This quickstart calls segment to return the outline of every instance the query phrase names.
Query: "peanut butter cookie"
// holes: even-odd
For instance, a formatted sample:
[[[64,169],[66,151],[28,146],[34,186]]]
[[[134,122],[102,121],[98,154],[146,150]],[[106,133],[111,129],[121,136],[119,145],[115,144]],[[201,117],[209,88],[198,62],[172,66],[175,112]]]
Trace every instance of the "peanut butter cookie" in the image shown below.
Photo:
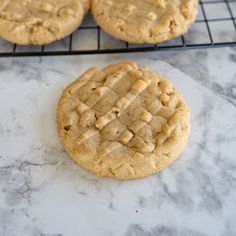
[[[47,44],[55,40],[63,38],[71,33],[79,27],[85,14],[88,10],[90,6],[90,0],[0,0],[0,36],[13,43],[21,44],[23,45],[34,44],[38,45]]]
[[[77,163],[84,168],[100,176],[109,176],[121,179],[128,179],[145,177],[161,170],[174,161],[182,152],[186,144],[189,135],[190,129],[189,117],[190,115],[188,107],[183,98],[175,89],[172,84],[151,71],[147,68],[138,68],[134,62],[130,61],[109,66],[104,69],[96,68],[91,68],[78,79],[66,88],[62,95],[58,105],[57,114],[57,124],[59,137],[69,155]]]
[[[187,32],[191,24],[196,18],[198,6],[198,0],[92,0],[92,12],[97,23],[104,31],[116,38],[132,43],[140,44],[145,43],[158,43],[181,35]]]

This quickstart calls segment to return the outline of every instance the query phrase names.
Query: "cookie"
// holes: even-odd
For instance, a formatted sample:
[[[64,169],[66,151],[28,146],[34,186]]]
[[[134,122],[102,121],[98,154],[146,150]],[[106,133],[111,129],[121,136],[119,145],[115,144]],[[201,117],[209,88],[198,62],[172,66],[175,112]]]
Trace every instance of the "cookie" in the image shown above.
[[[47,44],[53,41],[63,38],[67,36],[77,29],[80,25],[86,12],[87,12],[90,6],[90,0],[0,0],[0,36],[13,43],[24,45],[34,44],[35,45],[40,45]]]
[[[107,33],[118,39],[137,44],[148,43],[158,43],[181,35],[187,32],[191,24],[196,18],[198,6],[198,0],[125,0],[92,0],[92,13],[98,25]]]
[[[149,70],[148,68],[138,68],[134,62],[130,61],[108,66],[104,69],[94,67],[85,72],[82,76],[66,88],[63,93],[59,102],[57,110],[57,128],[60,139],[70,157],[78,164],[82,167],[100,176],[109,176],[121,179],[129,179],[145,177],[160,171],[174,161],[182,152],[188,139],[190,128],[189,118],[190,114],[188,107],[183,98],[175,89],[172,84]]]

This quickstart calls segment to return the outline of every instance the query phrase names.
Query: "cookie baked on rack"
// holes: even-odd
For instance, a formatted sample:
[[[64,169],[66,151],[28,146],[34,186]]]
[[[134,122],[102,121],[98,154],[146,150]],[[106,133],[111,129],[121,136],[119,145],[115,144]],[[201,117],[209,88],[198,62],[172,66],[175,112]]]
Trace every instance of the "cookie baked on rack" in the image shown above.
[[[13,43],[24,45],[40,45],[47,44],[53,41],[61,39],[69,35],[79,27],[82,21],[84,16],[90,8],[90,0],[0,0],[0,36]]]
[[[159,43],[181,35],[187,32],[190,26],[196,18],[198,6],[198,0],[118,0],[92,0],[92,12],[95,20],[100,27],[107,33],[118,39],[137,44],[150,43]]]

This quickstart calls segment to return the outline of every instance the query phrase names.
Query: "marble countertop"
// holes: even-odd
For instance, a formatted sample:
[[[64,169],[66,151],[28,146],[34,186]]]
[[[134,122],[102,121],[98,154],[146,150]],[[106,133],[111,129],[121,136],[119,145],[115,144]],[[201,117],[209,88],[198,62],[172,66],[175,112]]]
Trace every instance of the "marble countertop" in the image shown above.
[[[0,59],[0,236],[7,236],[155,236],[236,236],[236,93],[236,48],[222,48],[220,49],[198,50],[175,52],[91,56],[28,58],[8,58]],[[97,177],[75,165],[65,153],[57,137],[55,123],[55,111],[58,100],[63,88],[86,69],[92,66],[104,66],[108,64],[131,59],[136,60],[139,65],[147,66],[173,82],[184,95],[192,111],[191,121],[192,125],[191,135],[186,150],[179,160],[160,173],[144,179],[123,182],[108,178]]]

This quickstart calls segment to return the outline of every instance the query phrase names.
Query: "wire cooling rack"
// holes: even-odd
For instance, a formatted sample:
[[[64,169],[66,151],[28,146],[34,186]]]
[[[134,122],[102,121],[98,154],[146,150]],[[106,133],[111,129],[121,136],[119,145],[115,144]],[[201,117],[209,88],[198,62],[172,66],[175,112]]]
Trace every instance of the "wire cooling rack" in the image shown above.
[[[64,39],[45,46],[23,46],[12,44],[0,39],[0,57],[9,56],[39,56],[68,55],[91,54],[111,53],[132,52],[157,51],[168,50],[179,50],[195,48],[204,48],[230,46],[236,46],[236,0],[200,0],[199,5],[199,12],[197,20],[192,26],[188,33],[183,36],[158,44],[133,45],[113,38],[104,33],[94,22],[91,15],[87,16],[82,26],[78,30],[68,37]]]

